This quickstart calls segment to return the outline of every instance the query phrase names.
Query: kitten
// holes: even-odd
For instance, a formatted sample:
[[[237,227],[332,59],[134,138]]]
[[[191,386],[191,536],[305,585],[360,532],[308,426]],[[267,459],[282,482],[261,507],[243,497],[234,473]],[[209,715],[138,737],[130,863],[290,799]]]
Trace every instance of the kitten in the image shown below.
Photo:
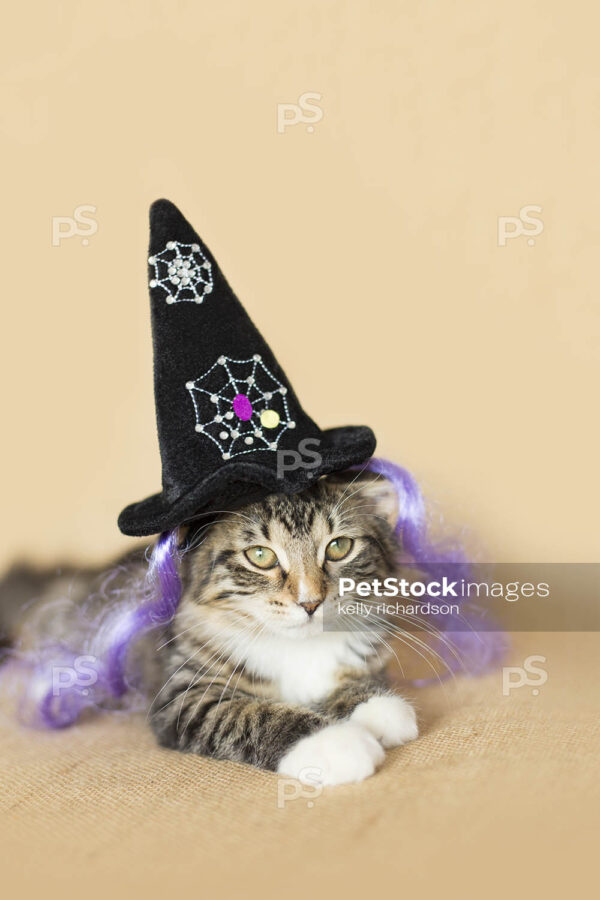
[[[374,631],[333,629],[340,577],[368,580],[397,575],[398,546],[392,529],[397,517],[396,493],[390,483],[366,474],[322,477],[312,488],[294,496],[276,495],[189,529],[181,562],[182,598],[175,618],[160,638],[155,632],[143,642],[153,673],[149,678],[154,690],[148,713],[153,730],[162,746],[222,759],[244,762],[308,782],[329,785],[359,781],[373,774],[384,758],[384,749],[400,745],[417,738],[416,715],[411,705],[388,688],[384,671],[391,652],[388,643],[376,641]],[[85,580],[80,578],[75,589],[70,581],[70,602],[83,595]],[[123,570],[143,566],[143,556],[132,556]],[[57,629],[59,617],[55,615],[43,627]]]

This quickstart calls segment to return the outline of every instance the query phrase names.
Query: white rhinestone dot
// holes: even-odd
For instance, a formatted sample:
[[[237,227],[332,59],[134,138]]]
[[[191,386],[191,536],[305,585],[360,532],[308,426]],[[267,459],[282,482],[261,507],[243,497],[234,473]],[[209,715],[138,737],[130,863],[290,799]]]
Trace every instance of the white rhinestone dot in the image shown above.
[[[171,241],[169,241],[166,246],[167,249],[171,250],[175,249],[175,242]]]
[[[239,431],[235,430],[232,430],[231,433],[231,437],[235,439],[239,437]]]
[[[190,381],[186,382],[186,388],[189,390],[193,388],[194,387],[194,383],[193,381]]]
[[[225,413],[225,418],[230,420],[231,419],[233,418],[233,412],[229,411]]]
[[[275,450],[277,449],[277,444],[273,442],[269,444],[270,449]]]
[[[166,299],[167,304],[171,304],[175,302],[175,298],[173,296],[169,295],[168,295]]]
[[[245,443],[249,445],[252,444],[254,439],[251,437],[246,437],[245,439]]]
[[[260,361],[261,359],[261,355],[259,354],[254,354],[253,356],[253,360],[256,361]]]
[[[149,264],[154,265],[155,263],[155,258],[154,256],[150,256],[148,259]]]
[[[157,281],[156,279],[152,279],[151,281],[150,279],[149,285],[151,288],[155,288],[157,285]]]
[[[229,436],[227,432],[223,431],[221,432],[220,432],[219,436],[221,440],[226,440],[228,437]]]
[[[201,296],[199,296],[195,298],[195,303],[199,304],[203,302],[203,297]]]
[[[195,243],[193,244],[192,245],[192,251],[197,252],[200,250],[200,246],[196,243]]]
[[[268,400],[272,399],[272,394],[271,392],[268,392],[264,393],[264,397],[267,401]]]
[[[213,421],[220,423],[223,421],[223,417],[222,416],[217,414],[216,416],[215,414]]]
[[[280,389],[280,393],[283,395],[287,394],[287,388],[285,387],[281,387]]]
[[[220,365],[224,365],[226,361],[226,360],[225,356],[221,356],[218,358],[218,362]]]
[[[246,381],[249,385],[253,385],[255,382],[255,381],[254,377],[250,376],[246,379]]]
[[[210,397],[211,402],[216,403],[218,403],[218,396],[214,394],[213,393]]]
[[[225,460],[231,459],[229,458],[231,457],[230,453],[226,452],[222,454],[222,458]]]
[[[195,427],[196,432],[201,432],[203,431],[203,427],[201,424],[197,424]]]

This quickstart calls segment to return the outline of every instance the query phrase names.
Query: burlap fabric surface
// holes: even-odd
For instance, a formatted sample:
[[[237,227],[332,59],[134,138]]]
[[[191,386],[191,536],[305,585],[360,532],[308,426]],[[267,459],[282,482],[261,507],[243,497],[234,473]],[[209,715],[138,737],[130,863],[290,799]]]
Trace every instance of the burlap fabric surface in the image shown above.
[[[293,786],[280,787],[276,776],[244,766],[180,755],[157,748],[142,716],[97,719],[63,733],[39,733],[18,728],[8,716],[2,720],[2,822],[0,839],[5,897],[173,896],[182,892],[213,896],[324,896],[333,892],[357,897],[380,890],[400,896],[410,890],[443,897],[500,896],[560,896],[577,888],[579,896],[594,896],[599,782],[597,697],[599,640],[597,635],[517,635],[508,661],[519,666],[528,654],[544,655],[548,679],[536,695],[527,684],[503,696],[501,671],[478,680],[465,679],[412,692],[419,706],[423,735],[416,744],[389,752],[384,768],[369,781],[292,799]]]

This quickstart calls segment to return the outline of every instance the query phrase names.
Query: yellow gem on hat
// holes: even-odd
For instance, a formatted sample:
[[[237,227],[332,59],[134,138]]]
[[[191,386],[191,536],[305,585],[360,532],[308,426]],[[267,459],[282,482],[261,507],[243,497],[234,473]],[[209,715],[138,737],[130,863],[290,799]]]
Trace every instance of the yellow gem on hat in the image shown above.
[[[261,412],[260,416],[260,420],[261,424],[264,428],[271,429],[275,428],[279,425],[280,421],[280,416],[275,410],[267,409]]]

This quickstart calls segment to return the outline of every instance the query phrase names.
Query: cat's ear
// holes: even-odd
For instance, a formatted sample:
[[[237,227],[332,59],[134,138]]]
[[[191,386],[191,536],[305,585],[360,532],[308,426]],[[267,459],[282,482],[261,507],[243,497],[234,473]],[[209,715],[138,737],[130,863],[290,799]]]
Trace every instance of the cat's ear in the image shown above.
[[[177,543],[179,547],[183,547],[187,545],[188,541],[192,528],[190,525],[181,525],[176,529],[177,539]]]
[[[396,526],[399,514],[399,500],[397,492],[392,482],[381,475],[370,472],[362,472],[357,475],[354,471],[337,475],[328,476],[328,478],[342,485],[342,493],[347,497],[351,497],[352,501],[356,507],[361,507],[361,512],[368,513],[384,518],[392,528]]]
[[[361,495],[368,498],[372,502],[374,514],[383,517],[393,529],[397,525],[399,513],[399,497],[394,485],[385,477],[371,473],[363,473],[360,478]]]
[[[180,551],[184,553],[194,548],[198,543],[199,536],[202,532],[202,524],[197,522],[178,526],[177,531],[177,544]]]

